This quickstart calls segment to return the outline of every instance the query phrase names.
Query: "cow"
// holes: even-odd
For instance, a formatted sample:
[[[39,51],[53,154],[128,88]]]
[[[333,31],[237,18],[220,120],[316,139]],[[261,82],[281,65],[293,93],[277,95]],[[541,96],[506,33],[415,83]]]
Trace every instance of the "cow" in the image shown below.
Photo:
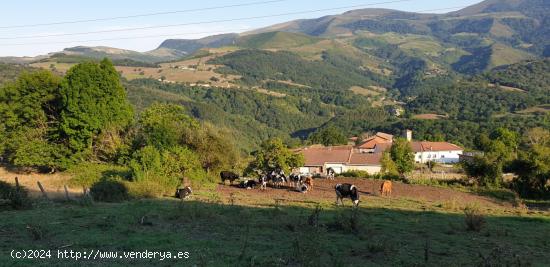
[[[335,173],[334,169],[329,167],[327,170],[327,178],[330,180],[334,180]]]
[[[267,186],[268,179],[266,175],[262,175],[261,177],[260,175],[259,182],[260,186],[260,190],[264,190],[268,187]]]
[[[392,182],[388,180],[387,180],[383,182],[380,188],[380,194],[383,195],[387,195],[385,196],[391,195],[392,191]]]
[[[240,183],[240,187],[242,188],[251,189],[255,188],[257,184],[257,182],[253,180],[247,180],[249,179],[245,180]]]
[[[220,177],[223,185],[226,182],[224,181],[229,180],[231,185],[233,184],[233,181],[239,179],[239,176],[235,173],[228,171],[224,171],[220,172]]]
[[[284,185],[287,181],[287,179],[284,173],[284,171],[281,170],[277,171],[273,171],[267,175],[267,180],[271,182],[273,187],[277,187],[278,188]]]
[[[305,193],[309,190],[309,186],[307,184],[303,183],[300,182],[297,186],[297,190],[300,192]]]
[[[356,186],[348,183],[344,183],[342,184],[337,184],[335,187],[336,197],[336,205],[342,204],[343,206],[343,198],[350,198],[352,201],[354,206],[357,207],[359,203],[359,195],[358,190]]]
[[[284,176],[283,176],[278,175],[273,178],[272,179],[273,186],[279,188],[285,184],[286,182],[286,180]]]
[[[308,190],[312,190],[313,188],[313,178],[309,176],[305,179],[304,185],[305,183],[308,187]]]
[[[183,200],[189,198],[189,197],[192,193],[192,191],[191,187],[187,186],[183,188],[178,188],[175,195],[176,197],[181,199]]]
[[[290,186],[297,186],[301,185],[302,182],[303,184],[304,178],[305,177],[298,173],[292,173],[289,177]]]

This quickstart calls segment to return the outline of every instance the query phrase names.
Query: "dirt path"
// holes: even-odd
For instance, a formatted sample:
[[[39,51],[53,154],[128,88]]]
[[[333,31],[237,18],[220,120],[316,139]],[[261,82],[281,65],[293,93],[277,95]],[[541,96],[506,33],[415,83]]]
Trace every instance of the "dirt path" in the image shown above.
[[[316,203],[320,201],[335,201],[334,185],[338,183],[349,183],[354,184],[359,188],[362,200],[367,202],[369,198],[379,197],[379,189],[382,181],[380,180],[345,178],[338,178],[334,180],[315,179],[313,190],[304,194],[287,187],[278,189],[268,187],[267,190],[263,191],[256,189],[248,190],[240,188],[236,186],[224,185],[218,185],[216,191],[225,199],[230,199],[232,194],[241,202],[245,202],[250,204],[261,203],[273,203],[274,200],[278,199],[289,202]],[[411,185],[398,182],[393,182],[393,192],[390,198],[401,198],[434,203],[454,202],[462,204],[475,203],[485,206],[512,208],[512,204],[481,196],[469,193],[443,188],[419,185]],[[0,181],[5,181],[13,184],[17,176],[20,184],[26,187],[34,198],[42,196],[36,181],[40,181],[44,188],[50,198],[65,198],[63,185],[68,185],[69,175],[56,173],[54,174],[18,174],[10,172],[3,168],[0,168]],[[68,186],[69,194],[73,197],[82,195],[82,188]]]
[[[218,185],[217,190],[225,198],[229,198],[232,193],[237,196],[242,196],[247,195],[246,199],[250,201],[266,199],[280,199],[293,202],[313,202],[330,200],[335,201],[334,185],[338,183],[350,183],[356,185],[359,189],[362,198],[366,201],[371,197],[379,197],[379,190],[382,180],[359,179],[347,178],[337,178],[333,180],[318,179],[314,180],[314,188],[311,192],[303,193],[297,192],[290,188],[283,188],[279,189],[269,188],[264,191],[256,189],[246,190],[236,186],[222,185]],[[463,204],[474,203],[485,206],[513,207],[510,203],[498,201],[490,198],[468,193],[445,188],[433,187],[429,186],[404,184],[399,182],[393,182],[393,189],[392,198],[399,198],[412,199],[427,202],[454,202]]]

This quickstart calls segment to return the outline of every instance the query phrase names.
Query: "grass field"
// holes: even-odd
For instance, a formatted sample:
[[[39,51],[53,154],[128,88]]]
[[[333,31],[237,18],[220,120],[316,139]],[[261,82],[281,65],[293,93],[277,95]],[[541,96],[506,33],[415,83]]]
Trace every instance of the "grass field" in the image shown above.
[[[170,251],[174,256],[177,251],[189,252],[189,259],[145,260],[141,259],[81,260],[84,265],[106,264],[112,266],[144,265],[173,266],[445,266],[476,266],[486,264],[490,266],[521,265],[544,266],[547,262],[547,252],[550,248],[549,212],[523,210],[490,198],[441,188],[395,183],[392,197],[380,197],[376,192],[379,181],[340,179],[336,181],[317,180],[314,191],[304,194],[285,189],[247,190],[220,184],[214,189],[197,190],[191,200],[183,202],[170,198],[151,200],[135,200],[121,203],[57,202],[37,201],[31,210],[1,212],[0,229],[0,260],[10,266],[33,264],[37,266],[54,265],[74,266],[76,262],[68,259],[13,260],[8,253],[13,249],[64,249],[76,251]],[[360,208],[354,211],[346,199],[344,207],[335,206],[332,184],[344,181],[356,181],[362,192]],[[479,232],[466,230],[463,207],[477,206],[487,222]]]

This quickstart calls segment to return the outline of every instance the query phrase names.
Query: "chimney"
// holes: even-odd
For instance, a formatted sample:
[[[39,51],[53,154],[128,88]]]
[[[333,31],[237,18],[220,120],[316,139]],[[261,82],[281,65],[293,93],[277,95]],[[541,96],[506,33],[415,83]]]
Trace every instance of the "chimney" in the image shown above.
[[[413,141],[412,140],[412,130],[408,129],[406,129],[404,133],[404,136],[403,137],[409,142]]]

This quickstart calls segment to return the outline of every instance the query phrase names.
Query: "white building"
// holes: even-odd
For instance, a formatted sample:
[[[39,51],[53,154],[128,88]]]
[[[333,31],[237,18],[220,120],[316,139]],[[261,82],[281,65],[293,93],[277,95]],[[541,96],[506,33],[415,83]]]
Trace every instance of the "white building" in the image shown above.
[[[438,142],[418,141],[414,141],[410,143],[413,151],[415,155],[414,158],[416,163],[425,163],[431,161],[442,163],[455,163],[459,162],[461,153],[463,155],[463,148],[453,144],[446,142]]]

